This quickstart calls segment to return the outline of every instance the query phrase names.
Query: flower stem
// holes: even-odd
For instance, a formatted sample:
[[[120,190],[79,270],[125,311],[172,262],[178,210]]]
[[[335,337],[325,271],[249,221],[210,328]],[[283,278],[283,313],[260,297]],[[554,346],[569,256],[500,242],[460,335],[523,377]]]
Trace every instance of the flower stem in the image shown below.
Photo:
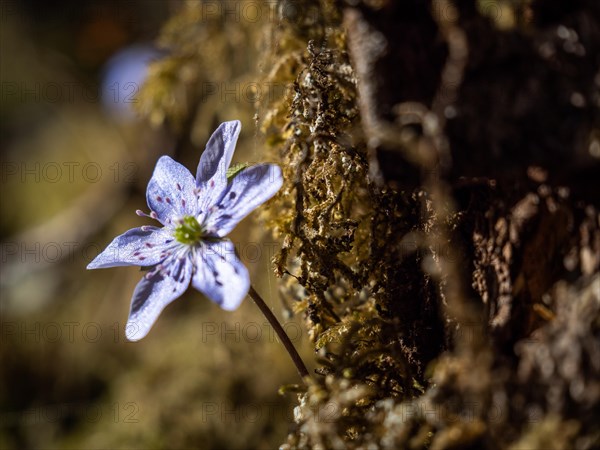
[[[248,293],[274,329],[287,351],[295,365],[300,375],[303,379],[310,376],[308,371],[296,349],[281,325],[273,313],[261,297],[251,285]]]

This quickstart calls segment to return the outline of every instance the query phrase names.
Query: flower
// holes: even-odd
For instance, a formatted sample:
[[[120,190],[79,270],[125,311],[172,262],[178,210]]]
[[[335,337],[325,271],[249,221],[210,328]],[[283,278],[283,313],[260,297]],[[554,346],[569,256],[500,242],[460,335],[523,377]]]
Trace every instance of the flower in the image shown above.
[[[280,167],[272,164],[260,164],[238,171],[232,179],[228,179],[228,170],[241,128],[240,121],[229,121],[221,124],[211,137],[200,159],[195,180],[188,169],[167,156],[161,156],[146,190],[147,203],[151,212],[147,214],[137,211],[138,215],[147,216],[159,221],[163,227],[147,226],[132,229],[117,237],[86,268],[92,269],[134,265],[148,267],[148,271],[135,288],[126,331],[127,338],[133,341],[144,338],[164,308],[184,293],[191,282],[192,286],[226,310],[236,309],[249,291],[250,283],[248,271],[236,255],[233,243],[225,237],[244,217],[275,194],[283,184]]]

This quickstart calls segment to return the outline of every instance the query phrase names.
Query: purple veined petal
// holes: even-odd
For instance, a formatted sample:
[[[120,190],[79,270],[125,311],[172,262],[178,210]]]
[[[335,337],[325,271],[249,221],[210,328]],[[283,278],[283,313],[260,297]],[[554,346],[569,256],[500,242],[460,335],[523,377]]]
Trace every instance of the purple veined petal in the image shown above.
[[[207,183],[217,175],[222,178],[226,178],[226,172],[230,164],[241,129],[241,123],[238,119],[233,121],[225,122],[220,125],[211,136],[204,151],[201,156],[197,170],[196,180],[198,184]]]
[[[192,286],[225,310],[233,310],[237,308],[248,293],[250,285],[248,270],[235,254],[234,246],[231,241],[225,240],[217,242],[206,243],[196,251],[195,257],[196,271],[192,279]]]
[[[197,210],[197,196],[195,192],[196,184],[192,175],[188,169],[171,158],[167,156],[162,156],[158,161],[151,179],[148,184],[146,196],[148,205],[151,211],[155,212],[159,221],[164,225],[168,225],[176,218],[189,215],[194,215]]]
[[[161,270],[157,270],[146,274],[136,287],[132,299],[130,314],[126,328],[126,336],[128,340],[133,341],[139,340],[146,336],[160,314],[167,305],[182,295],[190,284],[193,265],[188,254],[180,258],[175,258]]]
[[[220,238],[227,235],[240,221],[261,204],[273,197],[282,186],[283,180],[280,167],[273,164],[259,164],[243,170],[230,183],[207,220],[206,225],[208,229],[213,229]]]
[[[162,228],[143,226],[145,227],[131,229],[114,239],[103,252],[96,256],[94,260],[88,264],[87,269],[92,269],[107,268],[121,266],[150,266],[158,264],[166,258],[174,245],[174,239],[167,231]]]
[[[209,140],[204,151],[201,156],[197,170],[196,180],[199,191],[199,209],[204,212],[221,194],[227,185],[227,179],[226,172],[230,165],[238,138],[241,130],[241,123],[237,120],[222,123],[212,135]]]

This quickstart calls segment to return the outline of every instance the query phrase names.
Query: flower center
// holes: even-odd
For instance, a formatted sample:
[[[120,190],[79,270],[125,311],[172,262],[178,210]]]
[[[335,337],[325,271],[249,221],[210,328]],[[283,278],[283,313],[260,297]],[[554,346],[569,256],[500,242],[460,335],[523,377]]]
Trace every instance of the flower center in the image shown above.
[[[179,226],[175,229],[173,234],[176,240],[183,244],[192,245],[198,243],[202,239],[204,231],[201,226],[198,222],[195,217],[191,216],[185,216],[181,221]]]

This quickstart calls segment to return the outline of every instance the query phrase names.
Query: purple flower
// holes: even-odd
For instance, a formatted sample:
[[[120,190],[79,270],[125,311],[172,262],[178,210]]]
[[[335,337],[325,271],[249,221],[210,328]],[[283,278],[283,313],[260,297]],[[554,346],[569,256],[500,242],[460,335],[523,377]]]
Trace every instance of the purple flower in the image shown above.
[[[243,169],[229,181],[228,170],[241,128],[240,121],[229,121],[221,124],[211,137],[200,159],[195,180],[188,169],[167,156],[160,157],[147,188],[147,202],[151,212],[147,215],[138,210],[138,215],[148,216],[159,221],[163,226],[144,226],[132,229],[117,237],[86,268],[92,269],[134,265],[148,267],[148,271],[135,288],[126,333],[128,340],[139,340],[147,334],[163,309],[171,302],[183,294],[190,284],[225,310],[235,310],[248,293],[250,283],[248,271],[236,255],[233,243],[225,237],[244,217],[275,194],[282,185],[281,168],[272,164],[262,164]]]

